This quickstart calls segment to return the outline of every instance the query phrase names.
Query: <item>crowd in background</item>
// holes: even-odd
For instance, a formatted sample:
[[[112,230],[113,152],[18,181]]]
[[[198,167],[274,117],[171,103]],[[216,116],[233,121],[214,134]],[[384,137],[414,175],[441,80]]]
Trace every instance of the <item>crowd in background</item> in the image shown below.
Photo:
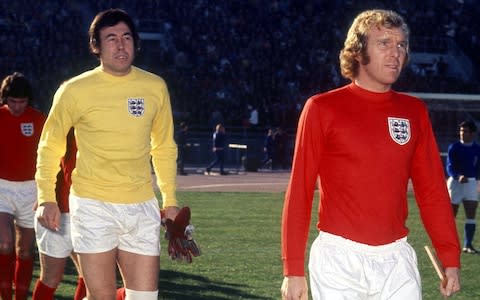
[[[88,22],[97,11],[112,7],[124,8],[135,18],[140,32],[157,33],[155,40],[144,39],[137,63],[142,67],[164,77],[169,87],[176,119],[194,124],[210,125],[217,123],[219,119],[232,126],[243,126],[250,116],[249,107],[253,107],[258,113],[258,123],[262,126],[294,127],[298,116],[307,97],[315,93],[322,92],[345,83],[339,72],[338,55],[345,34],[353,17],[361,10],[372,7],[394,9],[405,17],[410,26],[412,39],[421,37],[452,39],[479,69],[480,59],[474,50],[479,48],[479,7],[474,0],[418,1],[385,1],[332,0],[235,0],[231,1],[209,0],[178,1],[174,0],[128,0],[49,1],[17,0],[19,1],[0,3],[0,70],[3,75],[17,71],[23,72],[33,81],[39,108],[45,111],[49,109],[53,93],[64,80],[97,64],[96,59],[88,53],[87,38]],[[451,77],[445,72],[420,73],[413,65],[407,68],[396,86],[399,90],[421,92],[480,93],[480,86],[475,76],[470,81]],[[448,68],[449,61],[444,61],[443,67]]]

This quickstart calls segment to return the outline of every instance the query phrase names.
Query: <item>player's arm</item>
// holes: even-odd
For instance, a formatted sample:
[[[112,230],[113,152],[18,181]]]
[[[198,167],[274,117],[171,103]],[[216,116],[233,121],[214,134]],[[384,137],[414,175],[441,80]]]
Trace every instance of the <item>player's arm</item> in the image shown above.
[[[174,130],[173,119],[170,101],[166,85],[163,85],[163,90],[160,94],[161,96],[157,114],[153,121],[151,136],[151,140],[152,148],[151,153],[153,166],[157,180],[157,184],[161,192],[163,203],[163,208],[172,207],[177,207],[176,190],[176,174],[177,146],[174,140]],[[174,211],[174,209],[169,209],[169,213]]]
[[[71,114],[65,105],[65,98],[70,98],[65,95],[64,84],[55,94],[53,103],[44,126],[42,132],[37,151],[37,160],[35,177],[38,193],[38,205],[42,206],[44,202],[51,202],[56,204],[56,196],[55,187],[58,173],[60,170],[60,159],[65,154],[66,144],[66,137],[74,122],[70,119]]]
[[[421,116],[421,122],[418,127],[421,128],[419,141],[416,147],[411,169],[411,176],[415,192],[415,196],[423,223],[438,256],[444,268],[460,268],[460,246],[455,221],[451,207],[450,198],[445,183],[444,172],[437,146],[431,126],[429,122],[428,112],[425,108]]]
[[[289,184],[286,192],[285,197],[282,215],[281,234],[282,257],[283,263],[283,276],[304,276],[305,251],[307,243],[311,216],[312,204],[315,186],[318,175],[318,168],[320,155],[319,150],[322,146],[322,133],[320,129],[322,127],[318,117],[318,107],[311,101],[307,101],[299,121],[296,137],[294,156]]]

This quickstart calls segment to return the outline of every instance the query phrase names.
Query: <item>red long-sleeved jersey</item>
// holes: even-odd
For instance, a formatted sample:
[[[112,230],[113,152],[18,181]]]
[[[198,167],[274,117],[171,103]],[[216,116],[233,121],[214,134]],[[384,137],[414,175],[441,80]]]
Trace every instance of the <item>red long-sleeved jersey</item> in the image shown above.
[[[19,116],[13,116],[10,112],[7,104],[0,107],[0,178],[9,181],[23,181],[34,180],[36,167],[37,147],[46,117],[44,114],[28,105],[23,114]]]
[[[416,199],[426,229],[444,267],[460,267],[460,249],[456,227],[446,187],[442,164],[425,105],[419,99],[392,91],[384,93],[375,93],[362,89],[353,83],[336,90],[314,96],[307,101],[299,121],[291,176],[284,203],[282,222],[282,256],[284,263],[284,275],[303,276],[306,246],[308,235],[315,183],[319,177],[320,200],[317,226],[319,230],[338,235],[351,240],[370,245],[380,245],[390,243],[409,234],[405,223],[408,215],[407,186],[410,178],[413,182]]]
[[[55,188],[56,194],[57,203],[61,212],[65,213],[69,212],[69,198],[71,183],[71,175],[76,163],[76,157],[77,149],[76,144],[73,127],[69,132],[67,136],[66,151],[64,155],[61,160],[61,168],[57,176],[56,189]]]

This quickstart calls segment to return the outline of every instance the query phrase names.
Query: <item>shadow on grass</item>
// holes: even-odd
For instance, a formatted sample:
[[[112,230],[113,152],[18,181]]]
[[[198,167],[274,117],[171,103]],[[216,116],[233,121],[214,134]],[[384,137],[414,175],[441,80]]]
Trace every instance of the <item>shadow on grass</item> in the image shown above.
[[[200,300],[205,299],[212,300],[235,299],[272,299],[264,297],[250,294],[244,291],[247,286],[236,283],[219,282],[212,281],[206,277],[176,271],[166,270],[160,270],[159,292],[160,291],[159,299],[172,300],[176,299],[189,300]]]

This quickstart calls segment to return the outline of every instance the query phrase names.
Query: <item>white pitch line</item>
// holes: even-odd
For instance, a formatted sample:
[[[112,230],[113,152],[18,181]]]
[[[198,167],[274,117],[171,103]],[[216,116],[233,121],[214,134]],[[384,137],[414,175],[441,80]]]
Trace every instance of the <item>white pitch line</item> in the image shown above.
[[[182,189],[196,189],[201,188],[199,189],[206,188],[223,187],[242,186],[255,186],[274,185],[287,185],[287,183],[240,183],[236,184],[218,184],[200,185],[196,186],[180,187]]]

